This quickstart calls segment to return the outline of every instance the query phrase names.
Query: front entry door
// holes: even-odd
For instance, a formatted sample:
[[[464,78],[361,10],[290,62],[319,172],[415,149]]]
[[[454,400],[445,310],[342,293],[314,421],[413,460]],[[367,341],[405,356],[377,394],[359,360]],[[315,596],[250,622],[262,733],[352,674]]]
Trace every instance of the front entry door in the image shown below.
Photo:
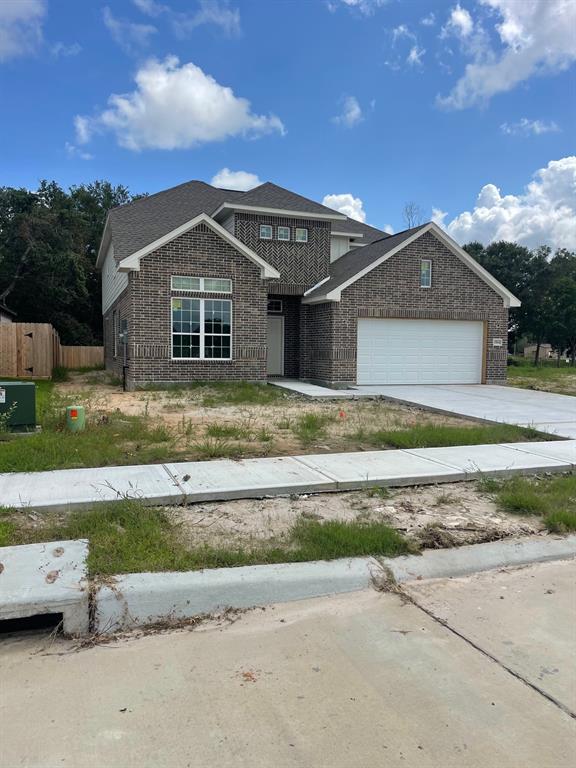
[[[284,320],[283,316],[268,315],[267,320],[267,373],[271,376],[284,376]]]

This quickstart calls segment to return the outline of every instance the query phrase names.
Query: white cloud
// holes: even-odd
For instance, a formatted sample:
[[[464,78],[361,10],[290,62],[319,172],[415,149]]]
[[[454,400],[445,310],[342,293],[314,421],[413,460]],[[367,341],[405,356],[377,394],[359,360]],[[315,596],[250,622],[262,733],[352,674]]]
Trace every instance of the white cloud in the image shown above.
[[[42,25],[46,10],[45,0],[1,0],[0,5],[0,61],[6,60],[34,53],[40,46],[43,38]]]
[[[358,12],[363,15],[370,16],[379,8],[387,4],[391,0],[340,0],[340,4]],[[334,12],[338,6],[337,0],[328,1],[327,5],[330,11]]]
[[[411,40],[415,40],[416,39],[415,35],[411,32],[406,24],[400,24],[400,25],[392,29],[392,36],[393,44],[396,44],[397,41],[403,38],[407,38]]]
[[[439,226],[444,228],[444,221],[449,212],[442,211],[440,208],[432,207],[432,213],[431,220]]]
[[[518,135],[522,136],[539,135],[547,133],[557,133],[561,130],[557,124],[553,121],[533,120],[524,117],[515,123],[504,123],[500,126],[501,132],[507,135]]]
[[[420,19],[420,24],[427,27],[431,27],[435,25],[436,21],[436,20],[434,12],[430,12],[428,15]]]
[[[113,15],[110,8],[107,5],[103,10],[103,20],[114,41],[127,53],[135,53],[137,49],[145,47],[149,44],[151,36],[155,34],[157,30],[154,26],[147,24],[140,24],[118,19]]]
[[[576,3],[572,0],[478,0],[488,10],[490,19],[499,19],[493,28],[500,41],[500,50],[494,52],[486,36],[482,41],[463,49],[473,60],[466,66],[465,71],[448,96],[437,99],[439,105],[451,109],[460,109],[487,103],[494,95],[509,91],[532,76],[553,74],[565,69],[576,60]]]
[[[55,58],[66,57],[72,57],[78,55],[82,50],[82,46],[77,42],[67,45],[62,42],[57,42],[50,47],[50,52]]]
[[[422,58],[426,52],[426,50],[415,45],[411,48],[406,60],[407,63],[411,66],[422,66]]]
[[[451,11],[448,21],[441,31],[441,37],[455,36],[460,39],[467,38],[472,34],[474,27],[474,23],[469,11],[457,4]]]
[[[257,175],[246,171],[232,171],[226,167],[216,173],[210,182],[212,186],[220,188],[242,191],[246,191],[254,188],[262,183]]]
[[[241,33],[240,18],[240,10],[230,7],[228,0],[198,0],[199,7],[196,11],[187,13],[175,11],[169,6],[150,0],[133,0],[133,2],[140,11],[149,17],[157,18],[163,15],[170,19],[174,34],[180,38],[184,38],[197,28],[205,24],[211,24],[219,27],[230,37],[237,36]]]
[[[260,115],[252,113],[250,102],[234,94],[231,88],[223,86],[193,63],[180,64],[177,57],[169,56],[163,61],[150,59],[135,74],[136,89],[126,94],[113,94],[109,97],[107,109],[94,117],[76,116],[75,121],[78,143],[86,143],[94,132],[113,131],[120,146],[136,151],[144,149],[174,149],[187,148],[236,136],[255,137],[274,132],[286,133],[281,120],[274,115]]]
[[[461,213],[444,227],[460,244],[476,240],[485,244],[500,240],[514,241],[531,248],[546,244],[553,248],[563,247],[576,250],[576,155],[549,162],[535,173],[533,179],[519,195],[502,195],[501,190],[493,184],[487,184],[481,190],[473,210]]]
[[[383,231],[390,235],[393,235],[394,233],[394,229],[391,224],[386,224],[384,227]]]
[[[93,159],[93,155],[79,148],[72,143],[66,142],[65,147],[66,154],[71,158],[79,158],[83,160],[89,160]]]
[[[363,201],[359,198],[355,198],[351,193],[344,193],[342,194],[332,194],[326,195],[323,199],[322,204],[351,218],[364,223],[366,219],[366,214],[363,208]]]
[[[356,98],[352,96],[347,96],[342,99],[342,110],[340,114],[332,118],[332,121],[345,127],[350,128],[362,122],[364,118],[363,115],[362,110]]]

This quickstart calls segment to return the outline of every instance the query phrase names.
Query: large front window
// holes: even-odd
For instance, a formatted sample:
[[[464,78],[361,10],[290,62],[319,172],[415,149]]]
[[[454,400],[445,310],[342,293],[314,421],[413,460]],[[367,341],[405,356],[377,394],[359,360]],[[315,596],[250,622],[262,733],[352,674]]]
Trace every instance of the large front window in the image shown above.
[[[201,359],[224,360],[231,359],[231,324],[232,302],[228,300],[180,298],[172,298],[172,356],[176,359]]]

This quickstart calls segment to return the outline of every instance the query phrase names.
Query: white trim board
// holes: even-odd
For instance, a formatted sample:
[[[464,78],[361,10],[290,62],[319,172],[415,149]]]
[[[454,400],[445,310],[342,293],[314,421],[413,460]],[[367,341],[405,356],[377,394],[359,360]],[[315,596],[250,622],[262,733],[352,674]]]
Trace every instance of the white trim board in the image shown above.
[[[205,213],[201,213],[193,219],[183,224],[120,261],[118,267],[119,271],[139,271],[141,258],[158,249],[202,223],[208,226],[218,235],[260,268],[262,278],[280,278],[280,273],[263,259]]]
[[[287,209],[274,208],[258,206],[254,206],[224,202],[220,206],[212,215],[215,219],[223,210],[232,210],[251,213],[259,213],[274,216],[281,216],[311,220],[316,219],[346,221],[347,217],[334,211],[334,214],[298,211]]]
[[[521,303],[516,297],[480,265],[434,222],[430,222],[394,248],[372,262],[357,273],[329,292],[309,299],[304,298],[303,303],[308,304],[319,303],[329,301],[340,302],[342,291],[366,275],[424,234],[430,232],[476,274],[497,293],[502,297],[506,307],[518,307]]]

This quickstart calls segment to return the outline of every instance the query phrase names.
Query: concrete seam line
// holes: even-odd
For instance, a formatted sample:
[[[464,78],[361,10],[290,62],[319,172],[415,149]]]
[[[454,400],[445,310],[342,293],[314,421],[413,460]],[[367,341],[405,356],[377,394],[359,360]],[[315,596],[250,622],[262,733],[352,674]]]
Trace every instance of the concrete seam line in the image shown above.
[[[528,443],[520,443],[517,448],[515,444],[514,446],[507,445],[506,447],[511,448],[515,451],[528,454],[532,456],[556,459],[556,457],[551,457],[534,449],[530,450],[524,447],[519,446],[530,445],[532,444]],[[566,463],[572,471],[576,465],[576,454],[573,462],[569,459],[557,459],[558,462]],[[565,440],[560,440],[558,441],[547,441],[547,443],[552,442],[557,442],[561,445]]]
[[[169,477],[177,488],[182,494],[181,503],[185,504],[186,502],[187,494],[185,490],[180,483],[177,478],[170,470],[166,464],[162,464],[162,469],[167,473]]]
[[[403,596],[416,607],[453,634],[458,637],[477,651],[496,664],[502,669],[546,699],[570,717],[576,720],[576,713],[567,706],[553,696],[542,689],[505,664],[496,657],[465,635],[450,625],[447,620],[441,618],[435,615],[433,611],[423,606],[411,595],[407,593],[400,587]]]
[[[400,449],[402,453],[405,453],[416,458],[425,460],[445,468],[449,468],[460,472],[464,475],[466,475],[467,471],[461,467],[448,463],[448,462],[433,458],[429,456],[422,456],[413,452],[414,449]],[[425,449],[416,449],[419,450],[427,450]]]
[[[328,480],[333,483],[336,483],[338,489],[340,482],[336,476],[323,471],[316,467],[312,467],[305,462],[301,456],[293,456],[289,458],[291,458],[300,465],[309,471],[314,471]]]

